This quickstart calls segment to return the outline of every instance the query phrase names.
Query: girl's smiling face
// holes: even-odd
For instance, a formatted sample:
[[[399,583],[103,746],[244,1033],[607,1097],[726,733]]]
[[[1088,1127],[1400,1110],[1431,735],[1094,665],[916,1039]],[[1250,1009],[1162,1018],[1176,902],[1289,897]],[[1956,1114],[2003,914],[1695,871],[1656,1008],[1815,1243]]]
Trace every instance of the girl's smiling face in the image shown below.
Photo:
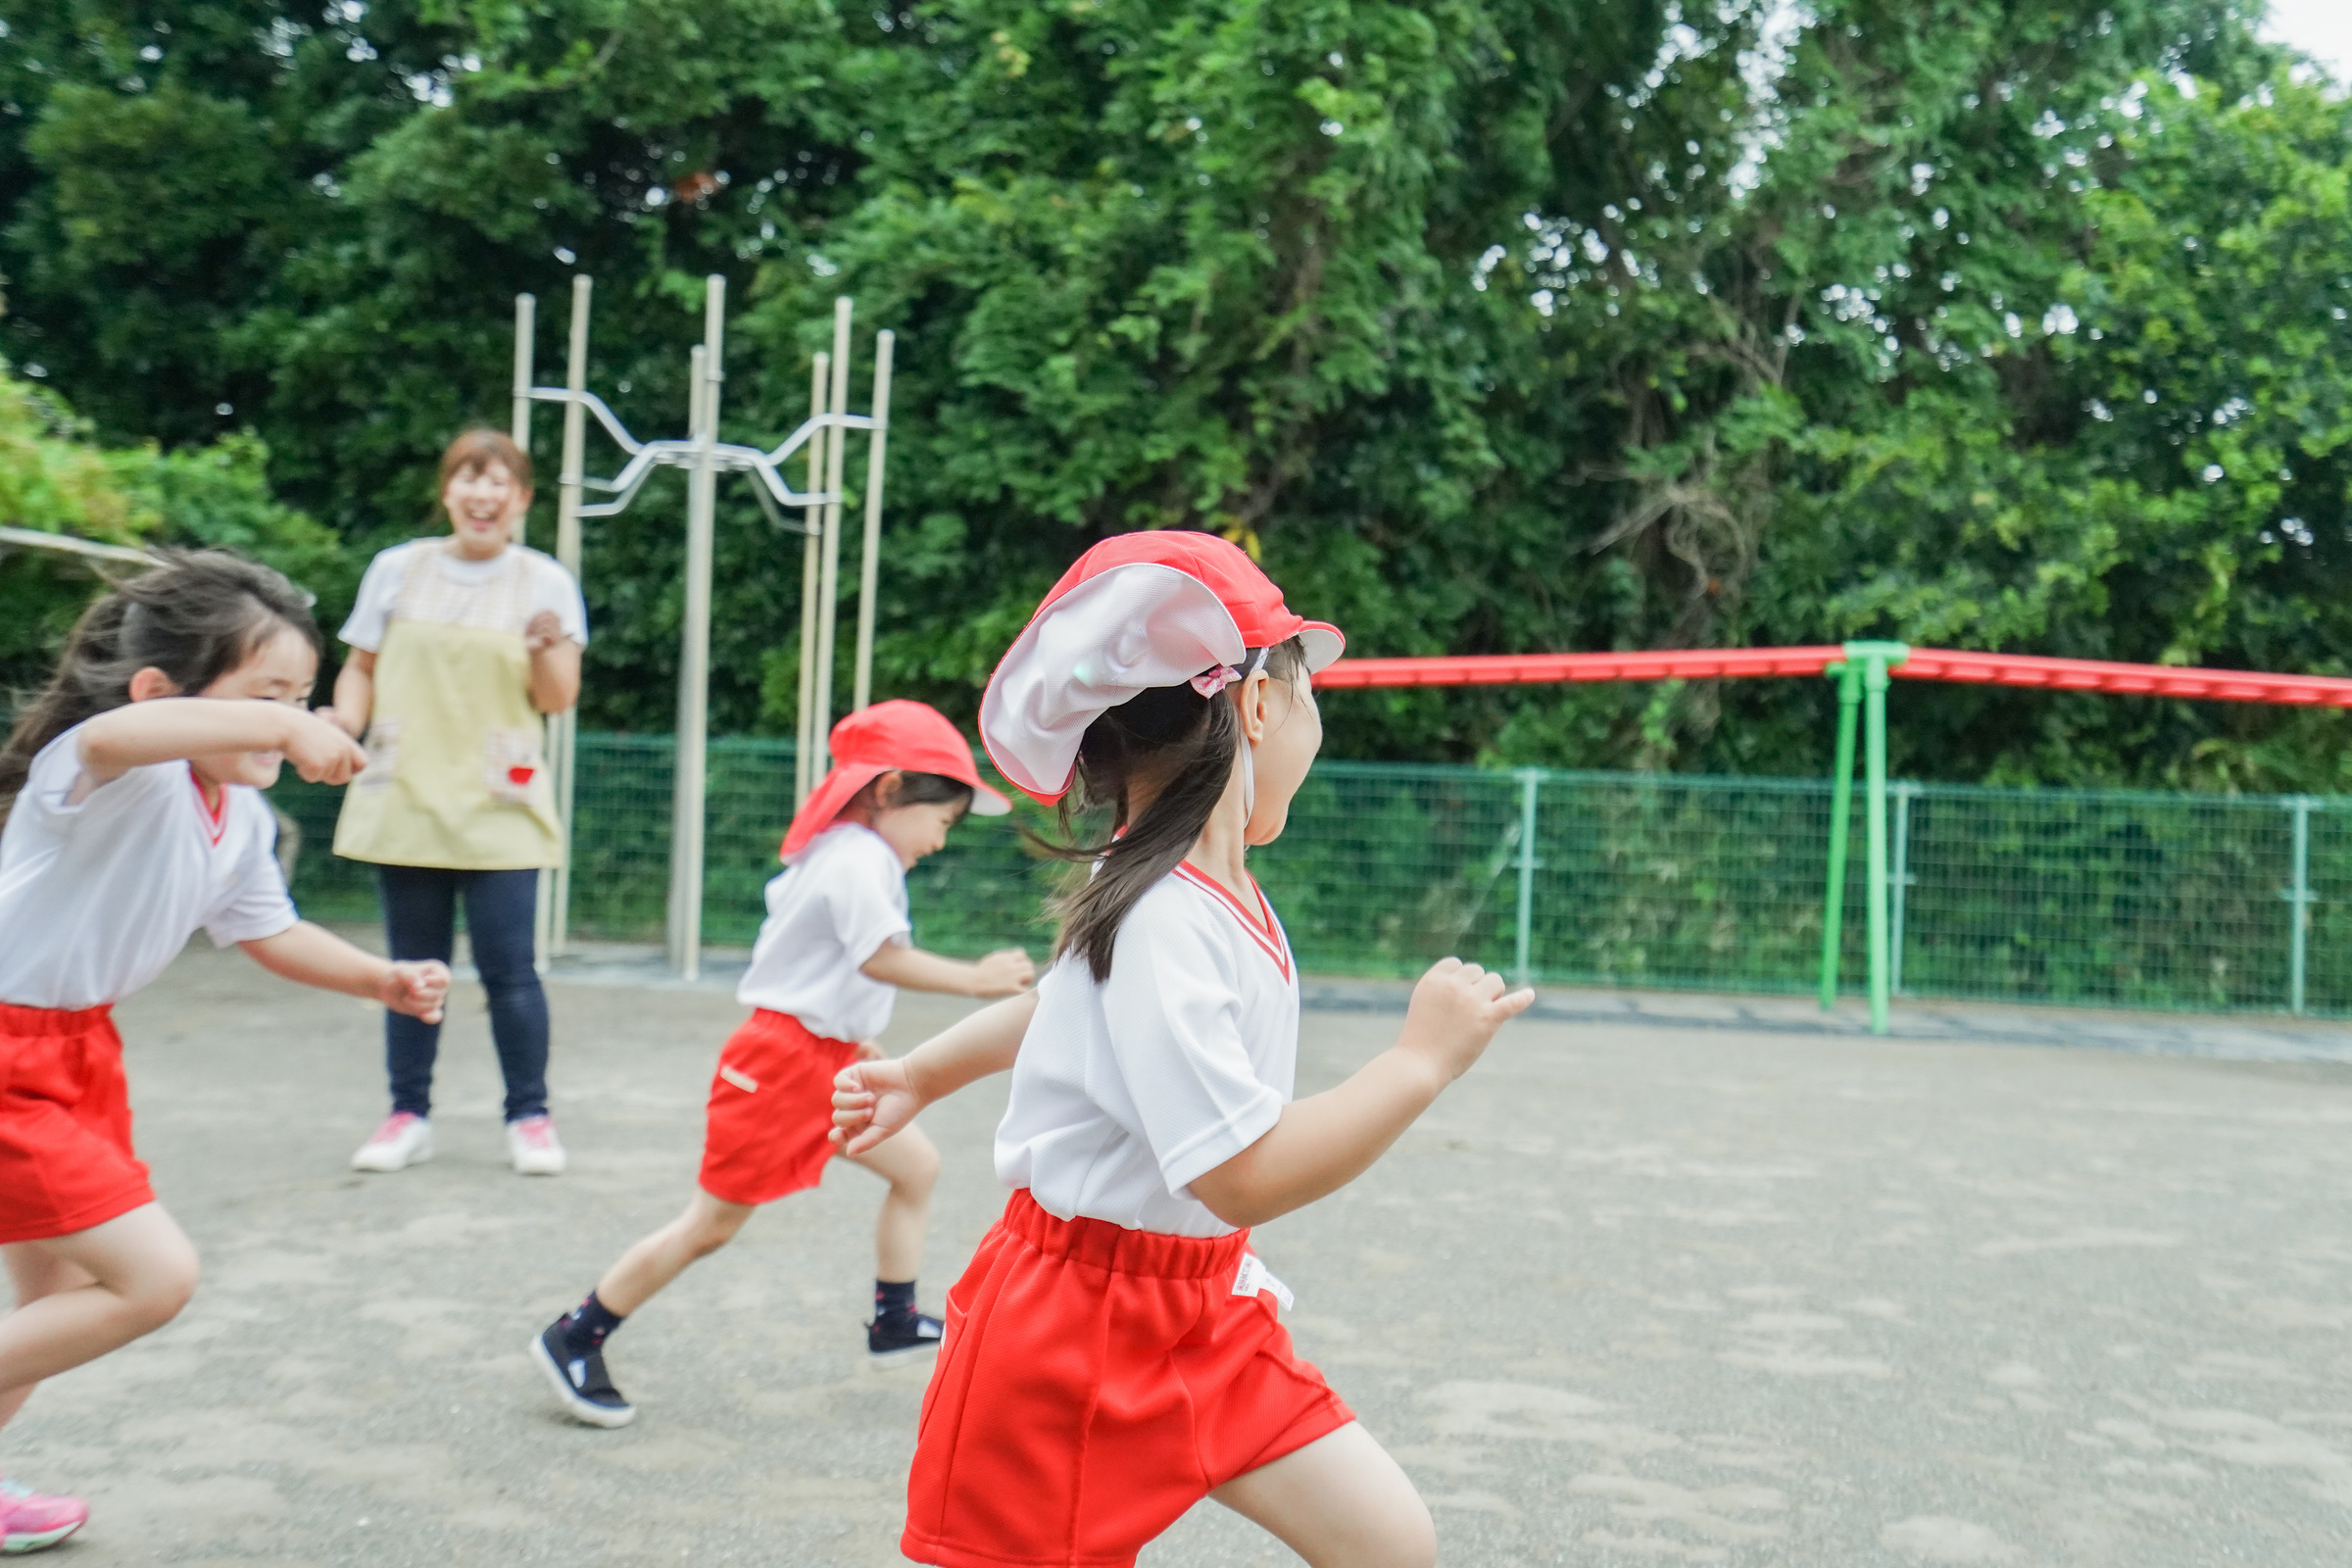
[[[298,709],[305,708],[316,681],[318,659],[309,639],[292,627],[280,624],[244,662],[194,695],[216,699],[242,699],[276,702]],[[196,774],[213,788],[237,782],[264,789],[277,781],[283,755],[275,751],[212,754],[190,760]]]
[[[504,463],[488,460],[452,475],[441,496],[460,554],[467,559],[486,560],[497,556],[514,536],[516,525],[531,502],[532,491],[518,483]]]

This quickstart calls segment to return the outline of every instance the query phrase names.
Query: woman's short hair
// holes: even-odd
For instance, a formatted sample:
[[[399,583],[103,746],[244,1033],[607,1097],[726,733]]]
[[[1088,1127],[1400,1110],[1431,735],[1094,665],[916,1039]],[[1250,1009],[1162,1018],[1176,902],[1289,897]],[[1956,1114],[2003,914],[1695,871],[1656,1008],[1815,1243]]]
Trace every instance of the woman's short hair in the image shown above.
[[[466,430],[449,443],[440,460],[437,489],[445,490],[454,478],[474,475],[494,464],[504,466],[516,483],[525,490],[534,489],[532,465],[528,455],[505,433],[489,426],[477,426]]]

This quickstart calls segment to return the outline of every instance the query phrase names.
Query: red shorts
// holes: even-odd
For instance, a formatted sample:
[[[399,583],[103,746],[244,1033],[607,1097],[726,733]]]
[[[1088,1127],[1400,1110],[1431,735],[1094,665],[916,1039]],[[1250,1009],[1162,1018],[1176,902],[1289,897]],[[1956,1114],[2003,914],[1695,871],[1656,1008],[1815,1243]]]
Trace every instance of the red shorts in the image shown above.
[[[812,1035],[796,1017],[762,1008],[756,1011],[725,1043],[711,1083],[700,1186],[712,1197],[731,1203],[761,1204],[818,1184],[835,1148],[830,1140],[834,1076],[859,1054],[858,1045]]]
[[[948,1298],[946,1341],[924,1398],[901,1550],[913,1561],[953,1568],[1054,1564],[1065,1568],[1127,1568],[1140,1549],[1211,1491],[1354,1420],[1314,1367],[1296,1356],[1270,1295],[1233,1296],[1249,1233],[1204,1240],[1129,1230],[1099,1219],[1058,1220],[1041,1208],[1026,1190],[1017,1190]]]
[[[133,1152],[132,1126],[120,1040],[107,1005],[77,1010],[34,1008],[0,1004],[0,1244],[51,1239],[85,1230],[154,1200],[146,1167]]]

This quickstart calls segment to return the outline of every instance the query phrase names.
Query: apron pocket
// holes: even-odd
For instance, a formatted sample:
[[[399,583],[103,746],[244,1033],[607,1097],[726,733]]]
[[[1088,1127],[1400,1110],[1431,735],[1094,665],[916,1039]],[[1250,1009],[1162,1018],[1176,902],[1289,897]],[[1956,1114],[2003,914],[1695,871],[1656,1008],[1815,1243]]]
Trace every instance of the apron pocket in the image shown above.
[[[486,733],[486,785],[494,801],[514,805],[529,806],[543,767],[539,736],[528,730],[493,727]]]

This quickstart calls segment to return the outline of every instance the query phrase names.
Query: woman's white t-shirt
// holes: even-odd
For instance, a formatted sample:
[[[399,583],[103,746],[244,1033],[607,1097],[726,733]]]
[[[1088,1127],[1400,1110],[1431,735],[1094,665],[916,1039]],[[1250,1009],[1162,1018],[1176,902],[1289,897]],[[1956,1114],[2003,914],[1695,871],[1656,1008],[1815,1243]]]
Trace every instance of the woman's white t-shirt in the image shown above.
[[[1294,1092],[1299,999],[1295,962],[1279,922],[1253,882],[1247,905],[1187,863],[1142,895],[1120,925],[1109,979],[1097,983],[1082,956],[1065,953],[1038,985],[1038,1003],[1012,1070],[1009,1105],[996,1137],[998,1176],[1059,1218],[1093,1217],[1133,1229],[1190,1237],[1218,1237],[1233,1231],[1189,1192],[1189,1183],[1250,1147],[1274,1127]]]
[[[795,1016],[811,1032],[823,1038],[861,1043],[876,1039],[889,1025],[897,988],[862,974],[862,967],[886,944],[911,945],[905,867],[888,843],[864,824],[841,821],[812,839],[765,889],[766,915],[737,996],[740,1003]]]
[[[438,536],[410,541],[377,553],[365,574],[352,612],[337,635],[346,645],[368,652],[380,651],[410,572],[420,568],[436,571],[454,584],[480,588],[508,572],[515,556],[524,560],[529,575],[528,615],[551,610],[556,613],[564,635],[584,646],[588,639],[584,603],[577,580],[560,563],[543,553],[514,544],[487,561],[466,560],[448,547],[447,538]]]
[[[39,751],[0,835],[0,1002],[30,1007],[79,1009],[119,1001],[149,983],[179,954],[196,928],[206,929],[217,946],[275,936],[298,920],[274,853],[276,819],[259,791],[238,784],[222,788],[219,814],[209,808],[187,761],[172,761],[131,768],[72,806],[67,801],[82,772],[76,725]]]

